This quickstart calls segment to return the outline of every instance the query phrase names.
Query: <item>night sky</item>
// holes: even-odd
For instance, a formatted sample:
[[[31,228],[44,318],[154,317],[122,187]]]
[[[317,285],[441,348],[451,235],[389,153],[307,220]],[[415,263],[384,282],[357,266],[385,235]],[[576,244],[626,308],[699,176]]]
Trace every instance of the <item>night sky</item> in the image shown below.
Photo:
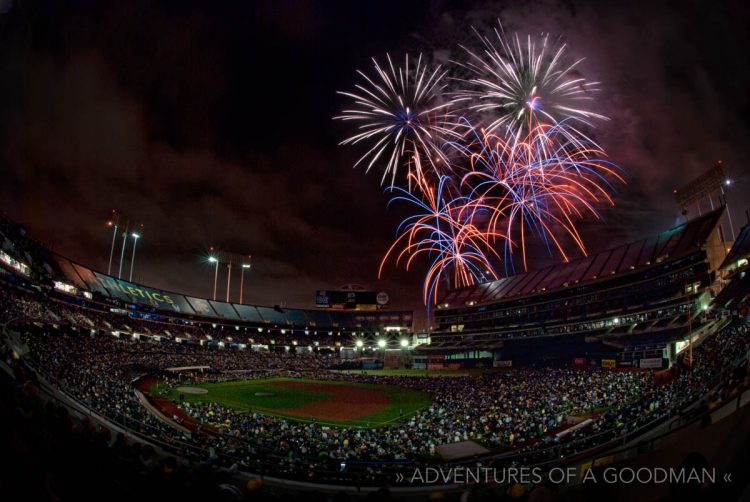
[[[360,149],[336,146],[351,130],[331,119],[346,103],[335,91],[353,88],[356,69],[369,69],[369,57],[422,52],[436,58],[460,57],[459,43],[475,44],[468,27],[491,27],[499,17],[507,28],[524,34],[546,32],[563,36],[574,56],[587,57],[581,68],[587,79],[602,82],[596,109],[612,119],[596,128],[596,139],[627,172],[628,184],[617,188],[615,210],[603,210],[606,221],[582,223],[589,250],[596,251],[664,229],[680,221],[672,191],[721,160],[734,182],[729,198],[736,224],[742,224],[750,193],[750,65],[750,16],[744,2],[611,2],[543,1],[489,2],[415,1],[329,2],[301,1],[201,2],[39,2],[0,0],[0,170],[0,209],[56,251],[99,270],[106,270],[111,234],[104,224],[112,207],[146,225],[136,264],[136,279],[152,286],[210,297],[213,271],[203,260],[210,245],[254,257],[254,269],[247,279],[246,302],[311,307],[315,291],[353,282],[390,293],[394,307],[420,308],[421,267],[407,273],[388,267],[385,279],[377,281],[377,267],[404,213],[387,207],[378,172],[351,169]]]

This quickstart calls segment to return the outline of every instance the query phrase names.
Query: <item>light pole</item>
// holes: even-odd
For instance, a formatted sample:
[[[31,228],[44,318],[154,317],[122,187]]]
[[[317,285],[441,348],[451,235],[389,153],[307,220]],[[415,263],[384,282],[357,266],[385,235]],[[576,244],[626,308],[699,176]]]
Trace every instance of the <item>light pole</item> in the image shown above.
[[[211,263],[215,263],[214,288],[213,286],[213,299],[215,302],[216,298],[217,288],[218,270],[219,260],[214,256],[209,256],[208,261]]]
[[[119,267],[118,275],[118,279],[121,279],[122,274],[122,270],[127,239],[129,222],[126,222],[125,230],[123,233],[123,238],[121,252]]]
[[[133,274],[135,255],[137,243],[139,238],[140,238],[140,234],[133,231],[132,236],[134,240],[134,241],[131,258],[130,272],[129,277],[129,282],[132,282],[133,278]]]
[[[231,258],[227,264],[228,270],[227,282],[226,295],[226,302],[229,303],[230,286],[231,278],[231,267],[232,263]]]
[[[731,216],[731,212],[729,208],[727,199],[723,185],[720,189],[721,195],[723,197],[726,210],[732,238],[732,242],[736,241],[735,240],[735,233]],[[724,186],[728,187],[731,186],[732,182],[728,177],[724,182]]]
[[[113,259],[113,256],[119,223],[119,215],[114,209],[113,212],[112,219],[108,222],[108,226],[113,227],[113,235],[111,247],[110,254],[109,258],[108,271],[107,275],[111,276],[111,271]]]
[[[243,263],[241,267],[241,273],[240,294],[240,298],[239,303],[242,304],[243,302],[244,280],[244,276],[245,270],[250,268],[251,267],[250,263]]]

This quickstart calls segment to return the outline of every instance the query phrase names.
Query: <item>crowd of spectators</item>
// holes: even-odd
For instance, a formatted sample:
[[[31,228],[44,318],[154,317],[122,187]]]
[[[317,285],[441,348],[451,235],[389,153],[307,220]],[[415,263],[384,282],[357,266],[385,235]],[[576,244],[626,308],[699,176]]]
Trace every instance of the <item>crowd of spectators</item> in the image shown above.
[[[8,461],[0,472],[0,492],[5,500],[31,500],[36,501],[87,500],[130,501],[137,500],[226,501],[249,500],[257,502],[305,501],[349,501],[349,497],[342,493],[333,495],[314,492],[297,493],[269,488],[258,478],[246,480],[230,470],[215,469],[209,456],[190,458],[183,455],[166,453],[148,443],[136,439],[130,434],[109,430],[85,416],[81,417],[70,411],[68,407],[52,400],[42,398],[40,388],[33,383],[33,375],[26,374],[22,366],[15,366],[16,381],[0,372],[0,420],[3,424],[0,433]],[[390,500],[388,492],[381,491],[373,500]]]
[[[314,378],[333,378],[414,388],[427,392],[434,398],[431,406],[398,423],[375,429],[349,428],[329,428],[323,425],[296,422],[256,413],[244,413],[213,403],[182,403],[183,408],[194,417],[218,428],[226,434],[269,449],[282,448],[289,456],[303,458],[311,452],[324,457],[339,460],[422,460],[434,457],[438,445],[469,440],[476,441],[493,450],[509,450],[509,457],[522,455],[539,461],[577,452],[632,433],[648,424],[678,413],[713,388],[722,372],[740,362],[750,346],[746,327],[730,328],[710,339],[695,351],[695,361],[690,371],[685,371],[668,385],[657,385],[650,371],[611,371],[598,368],[575,369],[567,368],[523,369],[472,377],[451,377],[437,378],[325,374],[318,372]],[[585,427],[563,435],[568,417],[591,418]],[[730,382],[725,378],[723,387],[731,388]]]
[[[735,324],[708,339],[694,351],[693,365],[677,364],[682,369],[668,385],[659,385],[650,371],[612,371],[600,368],[522,368],[470,377],[377,376],[330,371],[339,358],[318,352],[235,350],[200,344],[180,344],[169,338],[135,337],[129,331],[116,335],[101,323],[114,324],[107,314],[41,300],[30,293],[5,289],[3,294],[2,320],[14,319],[28,354],[23,359],[46,380],[94,412],[179,453],[179,457],[253,471],[264,470],[278,476],[347,479],[350,472],[370,480],[389,472],[389,466],[435,460],[438,445],[472,440],[499,454],[508,463],[544,462],[612,441],[681,411],[716,388],[732,388],[726,370],[736,366],[749,349],[747,327]],[[159,375],[176,385],[182,375],[165,370],[192,366],[207,367],[200,379],[258,378],[278,374],[399,386],[424,391],[432,397],[431,405],[395,423],[376,428],[340,427],[289,420],[256,412],[244,412],[213,403],[179,403],[185,413],[220,433],[186,432],[156,417],[134,392],[133,379],[146,374]],[[570,417],[586,421],[586,425],[567,433]]]

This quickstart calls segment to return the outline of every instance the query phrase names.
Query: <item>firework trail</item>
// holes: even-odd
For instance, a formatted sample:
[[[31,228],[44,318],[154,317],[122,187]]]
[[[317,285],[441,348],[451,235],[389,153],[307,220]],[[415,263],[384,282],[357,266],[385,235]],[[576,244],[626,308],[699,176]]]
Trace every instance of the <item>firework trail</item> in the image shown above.
[[[388,259],[394,257],[397,265],[404,261],[407,271],[416,258],[425,255],[431,261],[423,283],[423,299],[426,306],[436,302],[439,283],[444,281],[454,288],[464,287],[497,278],[491,263],[491,256],[500,259],[490,243],[503,237],[499,234],[478,227],[472,222],[479,203],[452,193],[452,179],[442,175],[434,186],[425,178],[413,180],[421,192],[421,197],[399,187],[391,187],[387,190],[395,194],[389,203],[404,201],[414,206],[417,214],[407,217],[399,226],[397,238],[388,250],[380,264],[379,278]]]
[[[617,166],[608,160],[604,151],[594,143],[580,138],[567,127],[564,120],[553,125],[539,124],[522,137],[508,128],[503,136],[471,128],[473,141],[451,144],[467,158],[470,168],[461,181],[461,187],[469,191],[467,207],[477,202],[477,207],[489,212],[486,225],[489,235],[503,235],[506,270],[513,267],[513,254],[520,251],[524,271],[528,270],[526,247],[529,233],[538,236],[550,252],[556,251],[564,261],[569,261],[569,253],[565,251],[563,235],[569,237],[580,251],[586,255],[585,245],[575,223],[587,213],[599,220],[596,203],[612,204],[610,178],[624,182]]]
[[[421,54],[414,63],[407,54],[403,67],[396,67],[388,54],[387,65],[382,66],[373,58],[375,76],[371,77],[361,71],[357,72],[363,82],[357,85],[355,92],[338,92],[342,95],[352,99],[355,106],[344,110],[333,119],[355,122],[359,125],[358,132],[340,143],[346,145],[366,144],[368,149],[354,165],[367,164],[366,173],[381,159],[384,163],[384,167],[381,184],[390,176],[390,185],[394,185],[400,167],[405,166],[409,173],[414,173],[416,178],[407,175],[407,180],[420,179],[426,174],[420,170],[424,162],[439,173],[441,167],[450,164],[440,149],[446,138],[453,136],[450,109],[453,101],[443,95],[447,80],[447,71],[438,66],[431,70],[423,63]]]
[[[463,47],[469,60],[456,63],[468,69],[471,76],[462,80],[465,90],[456,92],[456,97],[470,110],[489,116],[487,131],[492,133],[502,126],[508,126],[517,131],[527,132],[541,123],[555,124],[562,120],[568,120],[568,127],[573,127],[570,118],[589,126],[591,119],[608,119],[604,116],[590,111],[585,106],[593,101],[591,94],[598,91],[598,82],[588,82],[577,69],[583,59],[567,63],[566,45],[554,42],[546,35],[537,40],[528,35],[524,41],[516,35],[508,38],[501,25],[494,30],[495,41],[475,31],[484,48],[479,52]]]
[[[406,201],[416,212],[401,223],[395,239],[380,264],[379,277],[389,259],[409,269],[415,260],[425,258],[429,263],[423,286],[423,299],[428,308],[437,301],[438,287],[459,288],[498,278],[493,266],[503,262],[506,275],[514,274],[516,257],[520,256],[524,272],[529,269],[526,250],[532,239],[546,247],[548,253],[569,262],[571,241],[574,249],[586,255],[586,245],[576,225],[586,215],[600,220],[597,205],[612,204],[612,181],[624,182],[620,169],[607,159],[605,151],[586,134],[594,120],[608,120],[588,108],[598,83],[587,81],[577,69],[582,60],[569,61],[565,45],[546,37],[507,37],[500,24],[490,39],[477,33],[482,49],[475,51],[464,47],[466,62],[452,62],[466,72],[460,78],[438,66],[430,71],[419,56],[413,64],[407,55],[403,67],[395,67],[389,56],[385,67],[374,60],[375,77],[358,72],[363,81],[352,93],[339,93],[354,100],[354,106],[334,118],[359,124],[358,133],[342,141],[342,145],[367,144],[367,150],[354,166],[367,163],[367,171],[378,165],[383,165],[383,184],[390,175],[391,202]],[[406,169],[406,189],[395,186],[399,169]],[[456,82],[461,89],[448,91],[447,81]],[[459,106],[464,114],[457,119]]]

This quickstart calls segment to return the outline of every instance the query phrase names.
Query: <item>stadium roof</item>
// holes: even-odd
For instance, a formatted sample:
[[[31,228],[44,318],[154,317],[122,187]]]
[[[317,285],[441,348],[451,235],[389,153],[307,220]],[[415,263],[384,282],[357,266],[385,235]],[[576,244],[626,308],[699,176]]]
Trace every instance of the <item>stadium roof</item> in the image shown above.
[[[53,255],[56,263],[71,284],[84,291],[98,292],[105,297],[150,305],[167,313],[176,312],[187,315],[195,315],[209,319],[220,319],[283,327],[298,327],[358,330],[377,330],[386,326],[411,326],[414,312],[407,310],[345,310],[303,309],[233,303],[195,297],[149,287],[141,284],[133,283],[100,273],[58,255]]]
[[[457,307],[469,304],[490,303],[513,297],[549,291],[596,280],[605,277],[642,269],[668,258],[678,258],[698,249],[704,244],[724,213],[724,207],[648,238],[565,263],[560,263],[536,270],[465,288],[449,290],[437,305],[446,304],[450,307]]]

